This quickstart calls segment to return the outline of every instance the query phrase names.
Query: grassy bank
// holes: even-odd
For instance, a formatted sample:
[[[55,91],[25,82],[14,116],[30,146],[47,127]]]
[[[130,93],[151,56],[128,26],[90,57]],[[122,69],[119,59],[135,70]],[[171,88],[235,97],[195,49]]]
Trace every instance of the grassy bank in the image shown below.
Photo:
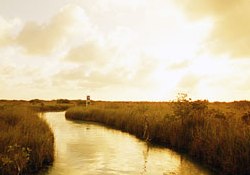
[[[54,138],[53,134],[51,130],[47,124],[43,119],[39,118],[37,114],[28,108],[21,105],[8,105],[1,103],[0,108],[0,126],[1,130],[0,135],[0,174],[9,175],[14,175],[18,174],[36,172],[44,166],[52,163],[54,158]]]
[[[73,106],[84,103],[84,101],[80,100],[74,100],[60,99],[47,101],[45,100],[34,99],[32,100],[27,101],[23,100],[0,100],[0,109],[2,109],[6,107],[14,106],[25,107],[32,109],[33,111],[40,112],[49,112],[64,111]]]
[[[117,103],[107,102],[97,103],[87,108],[83,107],[75,107],[67,110],[66,115],[66,119],[93,121],[102,123],[112,127],[118,129],[128,132],[142,139],[161,144],[174,149],[185,152],[195,159],[209,166],[222,174],[241,174],[245,175],[250,174],[250,135],[249,116],[247,112],[250,108],[250,102],[220,103],[209,103],[205,101],[190,101],[180,97],[177,102],[161,103]]]

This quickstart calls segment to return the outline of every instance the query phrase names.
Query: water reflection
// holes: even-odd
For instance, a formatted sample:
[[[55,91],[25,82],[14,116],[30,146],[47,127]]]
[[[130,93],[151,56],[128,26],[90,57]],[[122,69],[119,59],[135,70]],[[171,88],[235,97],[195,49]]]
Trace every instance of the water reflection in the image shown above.
[[[147,164],[149,152],[149,145],[147,142],[146,147],[143,151],[144,164],[143,168],[143,172],[141,173],[142,175],[146,174],[147,170]]]
[[[56,152],[55,163],[46,172],[40,173],[44,175],[78,175],[91,174],[95,175],[102,174],[112,175],[123,174],[139,174],[143,175],[152,174],[162,174],[166,175],[175,174],[190,175],[188,174],[197,175],[209,175],[209,172],[184,158],[181,160],[182,156],[168,149],[159,148],[146,143],[128,134],[115,130],[109,129],[103,126],[94,123],[66,121],[63,112],[59,113],[47,113],[43,116],[51,126],[55,134]]]

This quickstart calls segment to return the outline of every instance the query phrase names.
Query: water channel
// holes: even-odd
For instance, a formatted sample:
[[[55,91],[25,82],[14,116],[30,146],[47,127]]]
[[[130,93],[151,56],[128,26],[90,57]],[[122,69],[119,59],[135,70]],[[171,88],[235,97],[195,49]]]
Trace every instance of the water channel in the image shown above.
[[[169,149],[153,146],[146,143],[129,134],[100,125],[96,123],[73,121],[66,120],[64,116],[65,112],[56,112],[52,113],[46,113],[42,115],[47,121],[53,130],[55,137],[55,161],[52,166],[40,174],[45,175],[125,175],[171,175],[211,175],[212,173],[188,159],[184,156]]]

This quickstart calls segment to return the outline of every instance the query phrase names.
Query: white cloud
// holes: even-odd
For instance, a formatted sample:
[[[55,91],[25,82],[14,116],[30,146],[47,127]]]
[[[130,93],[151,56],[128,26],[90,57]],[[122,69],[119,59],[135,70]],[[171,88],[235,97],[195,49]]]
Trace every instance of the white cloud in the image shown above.
[[[115,50],[114,49],[110,49],[106,47],[100,45],[98,42],[91,41],[83,44],[74,48],[71,48],[64,58],[64,60],[74,62],[80,64],[84,64],[86,65],[94,62],[96,67],[97,64],[104,66],[102,65],[106,63],[105,62],[112,60],[111,59],[115,54]]]
[[[14,39],[22,27],[22,23],[21,20],[16,18],[12,20],[7,20],[0,16],[0,47],[4,47],[9,45],[13,43],[14,41]]]
[[[32,54],[45,55],[52,53],[58,48],[62,49],[65,44],[71,40],[72,34],[78,34],[87,30],[86,28],[89,28],[88,23],[88,19],[84,12],[84,10],[77,6],[69,5],[63,8],[62,8],[60,12],[50,20],[50,22],[46,24],[38,24],[35,22],[30,22],[26,23],[24,27],[17,37],[16,40],[19,45],[25,48],[28,54]],[[85,36],[89,33],[85,33],[84,32]]]
[[[188,10],[193,9],[192,14],[200,19],[196,21],[188,21],[184,13],[174,6],[173,1],[155,0],[125,0],[119,1],[113,0],[101,1],[85,0],[76,5],[66,5],[58,12],[54,11],[54,16],[44,22],[39,20],[24,22],[18,19],[8,20],[0,17],[0,51],[1,97],[19,98],[79,98],[84,96],[83,92],[89,93],[99,99],[118,100],[168,100],[181,91],[188,92],[191,98],[226,99],[250,97],[243,93],[250,91],[246,88],[249,83],[248,59],[228,59],[234,55],[238,57],[248,56],[247,44],[248,38],[248,23],[244,14],[248,13],[242,6],[247,2],[243,0],[239,1],[239,6],[243,9],[242,13],[236,9],[233,1],[230,1],[224,8],[222,3],[213,0],[201,2],[193,0],[186,0],[184,5]],[[216,47],[218,52],[227,54],[220,56],[214,56],[215,50],[211,53],[212,46]],[[235,24],[230,22],[228,18],[232,18]],[[205,40],[212,30],[209,40]],[[230,26],[238,25],[231,30]],[[236,95],[230,95],[233,91]],[[243,24],[247,24],[244,29]]]
[[[82,8],[76,5],[66,5],[50,20],[46,23],[39,23],[35,21],[30,21],[23,24],[20,20],[16,19],[7,22],[4,18],[0,17],[0,46],[19,46],[24,48],[25,54],[34,55],[41,55],[45,56],[57,52],[63,52],[61,51],[80,43],[86,40],[96,39],[98,35],[95,31],[95,27],[91,25],[87,16]]]
[[[248,47],[248,43],[250,43],[250,32],[249,34],[250,26],[250,22],[249,18],[250,12],[250,0],[237,0],[239,1],[231,0],[205,0],[201,1],[197,0],[186,0],[184,1],[179,1],[179,4],[183,6],[187,11],[190,16],[195,19],[200,19],[204,18],[209,17],[213,19],[214,23],[213,29],[207,41],[205,41],[209,47],[214,53],[218,54],[222,54],[229,53],[233,58],[237,57],[238,58],[250,58],[250,51]]]

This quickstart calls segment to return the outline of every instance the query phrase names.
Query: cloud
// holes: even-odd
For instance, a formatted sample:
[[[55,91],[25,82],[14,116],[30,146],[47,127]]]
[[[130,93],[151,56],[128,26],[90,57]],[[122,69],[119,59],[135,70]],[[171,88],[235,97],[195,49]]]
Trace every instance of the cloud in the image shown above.
[[[13,39],[10,35],[6,34],[5,34],[1,36],[0,37],[0,47],[3,46],[1,47],[6,46],[7,46],[11,43],[13,43]]]
[[[87,66],[79,66],[79,67],[66,70],[61,70],[59,73],[55,74],[52,78],[53,84],[56,86],[60,86],[76,88],[89,89],[89,88],[100,89],[100,88],[112,86],[116,84],[122,84],[126,82],[126,70],[123,68],[113,68],[112,70],[108,70],[108,71],[102,69],[88,68],[86,69]]]
[[[189,60],[185,60],[183,61],[177,62],[172,64],[167,67],[168,69],[173,70],[180,70],[186,68],[190,65],[190,61]]]
[[[11,75],[13,72],[14,70],[15,72],[15,67],[10,65],[3,65],[5,66],[1,66],[0,69],[0,73],[2,76],[2,77]]]
[[[14,39],[17,34],[22,26],[22,22],[18,19],[16,18],[11,20],[7,20],[0,16],[0,47],[8,46],[14,42]]]
[[[22,82],[31,82],[36,79],[40,77],[41,77],[41,71],[39,68],[35,67],[33,67],[25,65],[21,65],[17,66],[18,65],[6,64],[8,65],[4,65],[0,66],[0,74],[1,74],[3,79],[5,79],[5,81],[10,83],[11,85],[12,83],[14,84]]]
[[[188,73],[190,74],[187,74],[182,77],[177,85],[177,89],[181,92],[196,93],[197,87],[199,84],[201,79],[202,78],[194,74]]]
[[[88,89],[88,88],[95,89],[99,89],[109,87],[114,88],[115,86],[119,86],[124,85],[124,87],[140,87],[144,85],[146,86],[150,86],[150,84],[154,84],[151,75],[152,71],[153,72],[157,69],[157,65],[152,58],[142,55],[141,60],[132,67],[128,64],[113,60],[105,64],[100,64],[99,58],[94,57],[94,58],[90,60],[86,59],[86,61],[83,60],[81,64],[76,64],[76,66],[71,68],[66,69],[62,69],[56,74],[52,78],[53,84],[56,86],[62,86],[66,87],[66,86],[74,88],[79,87],[77,88]],[[96,52],[100,52],[97,49]],[[84,55],[84,52],[81,53]]]
[[[250,40],[250,22],[249,18],[250,14],[250,0],[205,0],[201,1],[197,0],[186,0],[184,1],[179,1],[179,4],[184,7],[187,11],[189,16],[193,19],[199,19],[208,17],[213,19],[214,25],[208,40],[206,40],[210,49],[217,54],[229,54],[233,57],[250,57],[250,51],[248,47]]]
[[[100,70],[90,69],[92,70],[87,70],[85,66],[80,66],[80,67],[72,69],[64,70],[61,71],[53,77],[52,78],[54,84],[61,86],[61,85],[66,86],[70,86],[73,84],[77,86],[77,87],[86,88],[101,88],[115,85],[116,84],[123,84],[129,81],[127,75],[128,73],[126,69],[121,67],[119,68],[114,68],[111,70],[105,71],[101,69]]]
[[[90,41],[79,46],[72,48],[71,49],[65,57],[64,60],[65,60],[77,63],[86,63],[95,62],[101,64],[102,64],[109,59],[114,55],[114,50],[108,49],[107,47],[101,46],[98,42]]]
[[[61,9],[59,13],[53,17],[49,23],[41,24],[34,22],[27,22],[16,38],[16,42],[25,49],[28,54],[40,55],[44,55],[49,54],[56,50],[56,49],[61,47],[69,41],[72,36],[72,33],[77,33],[80,29],[82,31],[89,27],[88,24],[88,19],[83,9],[77,6],[72,5],[68,5]]]
[[[39,25],[33,22],[28,22],[24,27],[20,34],[17,38],[17,43],[23,47],[24,47],[28,54],[48,54],[53,51],[53,50],[57,44],[59,44],[61,40],[61,36],[63,36],[64,30],[63,32],[64,28],[59,29],[58,31],[56,26],[49,26],[51,25],[45,26]]]
[[[239,1],[231,0],[219,0],[221,1],[213,0],[206,0],[202,1],[196,0],[184,0],[180,1],[177,1],[184,6],[189,10],[189,14],[190,14],[192,18],[198,18],[206,16],[214,15],[218,16],[219,15],[225,16],[223,15],[227,12],[230,12],[235,6],[239,6],[239,4],[242,4],[246,0],[237,0]]]

